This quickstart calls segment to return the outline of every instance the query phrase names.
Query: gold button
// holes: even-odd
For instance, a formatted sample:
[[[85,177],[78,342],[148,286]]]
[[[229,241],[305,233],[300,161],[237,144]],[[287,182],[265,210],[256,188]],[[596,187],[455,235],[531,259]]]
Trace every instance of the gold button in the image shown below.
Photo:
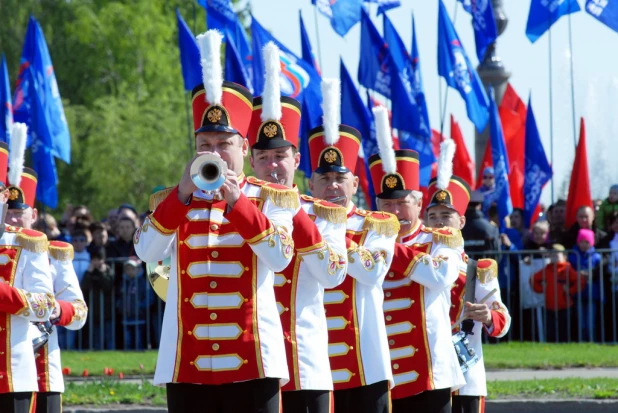
[[[413,329],[417,328],[416,327],[416,326],[412,324],[411,327]]]
[[[243,363],[244,364],[248,364],[248,360],[244,360]]]
[[[217,315],[216,313],[212,313],[211,315],[210,313],[210,319],[214,321],[215,320],[217,319]]]
[[[214,231],[218,230],[219,228],[220,227],[216,224],[212,224],[210,227],[211,230]]]
[[[245,303],[249,301],[246,297],[244,300]]]
[[[212,251],[211,255],[213,258],[217,258],[219,255],[220,254],[216,251]]]
[[[184,244],[184,241],[179,241],[179,244],[182,245]]]
[[[387,297],[391,297],[391,292],[386,292],[385,295]]]
[[[251,269],[248,267],[244,267],[245,272],[246,271],[249,271]]]
[[[354,347],[352,346],[348,347],[351,349],[349,350],[354,350]]]
[[[181,274],[186,274],[186,271],[185,270],[181,270]]]
[[[394,278],[395,273],[394,275],[394,271],[393,273],[392,271],[388,273],[388,276],[392,278],[393,276]]]
[[[4,352],[0,352],[0,355],[4,355],[6,353]]]
[[[386,315],[386,320],[389,321],[393,320],[392,319],[392,316],[388,315],[387,317]]]
[[[395,344],[395,341],[391,339],[390,341],[389,339],[389,345],[391,345],[391,346]]]
[[[395,369],[395,370],[399,369],[399,365],[397,363],[393,365],[393,369]]]
[[[220,347],[217,343],[215,343],[212,345],[212,349],[215,351],[218,351]]]
[[[415,300],[411,300],[411,304],[414,304],[415,302]]]
[[[289,284],[289,283],[293,283],[292,282],[289,278],[286,282]]]
[[[452,303],[451,308],[455,308],[455,305],[453,304]]]
[[[188,333],[188,335],[192,335],[192,331],[188,331],[187,335]]]
[[[217,282],[213,281],[211,282],[210,283],[210,288],[214,288],[213,289],[217,287]]]
[[[189,364],[191,365],[194,365],[194,362],[192,361],[191,360]]]
[[[287,311],[285,312],[289,311],[289,308],[288,307],[285,307],[284,311]]]
[[[185,297],[184,302],[188,302],[189,300],[190,299],[186,298]]]

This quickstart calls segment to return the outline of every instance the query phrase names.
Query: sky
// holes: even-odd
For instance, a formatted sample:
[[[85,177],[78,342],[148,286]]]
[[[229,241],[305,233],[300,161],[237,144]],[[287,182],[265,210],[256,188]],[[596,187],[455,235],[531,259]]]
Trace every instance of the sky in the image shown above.
[[[572,110],[568,18],[563,16],[552,28],[553,121],[550,123],[549,38],[546,32],[534,45],[526,38],[525,32],[530,0],[502,0],[509,25],[498,40],[497,53],[511,75],[510,82],[526,103],[530,94],[538,126],[548,159],[550,158],[550,124],[553,125],[554,157],[554,198],[566,197],[575,151]],[[579,138],[579,117],[585,117],[589,164],[593,198],[606,198],[611,184],[618,183],[618,163],[611,154],[618,143],[618,56],[614,49],[618,39],[618,35],[584,11],[585,0],[578,0],[582,11],[571,16],[573,52],[576,135],[575,140]],[[299,55],[301,51],[298,14],[301,9],[316,57],[320,60],[323,77],[339,78],[339,58],[342,57],[348,69],[354,76],[357,72],[360,49],[360,24],[355,25],[343,39],[335,33],[326,17],[315,12],[310,0],[251,0],[252,13],[262,25],[284,44]],[[411,20],[414,12],[424,87],[432,128],[439,130],[440,123],[439,96],[439,81],[444,95],[444,81],[437,75],[437,34],[438,0],[402,0],[402,6],[389,11],[388,15],[410,51],[411,44]],[[443,0],[471,62],[477,64],[473,30],[470,17],[456,0]],[[474,158],[474,127],[467,117],[464,102],[456,91],[450,90],[446,114],[452,113],[461,126],[469,152]],[[382,19],[376,16],[376,7],[372,4],[370,16],[382,34]],[[542,203],[551,203],[551,186],[548,182],[543,194]],[[448,119],[445,123],[445,136],[450,136]]]

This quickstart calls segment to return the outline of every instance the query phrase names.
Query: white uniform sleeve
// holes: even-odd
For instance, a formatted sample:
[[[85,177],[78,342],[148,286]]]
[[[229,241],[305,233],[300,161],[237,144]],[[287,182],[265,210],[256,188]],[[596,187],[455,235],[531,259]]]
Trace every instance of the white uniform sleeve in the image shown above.
[[[391,265],[393,257],[396,234],[391,236],[381,235],[374,231],[369,231],[363,245],[353,245],[348,250],[348,274],[361,283],[370,286],[377,285],[381,285]]]

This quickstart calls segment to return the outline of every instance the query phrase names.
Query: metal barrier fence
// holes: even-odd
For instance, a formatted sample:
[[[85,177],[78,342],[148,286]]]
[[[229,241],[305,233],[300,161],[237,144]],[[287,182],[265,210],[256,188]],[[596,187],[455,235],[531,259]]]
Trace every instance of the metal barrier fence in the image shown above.
[[[495,258],[499,265],[499,278],[502,300],[509,309],[512,319],[511,328],[506,336],[499,340],[484,338],[487,341],[594,342],[618,344],[618,250],[600,249],[592,257],[580,255],[574,251],[526,250],[522,251],[488,251],[468,254],[473,258]],[[138,350],[158,347],[165,303],[156,296],[147,280],[144,267],[141,274],[132,279],[122,274],[124,259],[107,260],[111,270],[106,279],[82,279],[81,284],[89,310],[88,321],[82,330],[71,331],[58,327],[60,348],[83,350],[109,350],[113,349]],[[558,252],[574,264],[570,267],[556,260]]]

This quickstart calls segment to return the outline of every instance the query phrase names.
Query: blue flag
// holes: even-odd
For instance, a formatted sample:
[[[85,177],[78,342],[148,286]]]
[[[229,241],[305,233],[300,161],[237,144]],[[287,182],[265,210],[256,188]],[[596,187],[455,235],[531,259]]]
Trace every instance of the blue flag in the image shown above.
[[[312,4],[317,7],[318,11],[330,19],[331,25],[337,34],[343,37],[361,18],[362,0],[312,0]]]
[[[301,36],[302,55],[302,59],[314,67],[319,74],[320,70],[317,60],[315,58],[311,44],[305,27],[304,22],[301,11],[299,9],[299,20]]]
[[[10,139],[11,128],[13,123],[13,119],[9,78],[5,56],[2,54],[0,70],[0,141],[8,143]]]
[[[448,85],[458,90],[465,102],[468,116],[478,131],[483,131],[486,126],[489,117],[488,112],[489,104],[484,87],[480,80],[476,71],[470,62],[446,10],[442,1],[439,0],[438,43],[438,72],[446,81]]]
[[[379,15],[393,8],[395,8],[401,6],[401,1],[399,0],[364,0],[367,2],[372,3],[376,3],[379,5],[377,13]]]
[[[358,82],[364,87],[375,91],[390,99],[391,97],[391,72],[393,68],[392,58],[387,45],[372,22],[368,14],[363,9],[361,20],[360,60],[358,70]]]
[[[404,131],[399,131],[399,145],[401,149],[409,149],[418,152],[420,168],[419,183],[421,187],[427,187],[431,179],[432,167],[437,160],[433,151],[433,146],[431,137],[416,137]]]
[[[479,62],[483,61],[487,48],[491,44],[495,42],[498,36],[492,3],[490,0],[459,0],[463,5],[464,9],[472,15],[472,20],[475,33],[475,39],[477,55]]]
[[[391,77],[392,123],[393,128],[409,132],[417,136],[429,137],[431,133],[428,122],[424,116],[426,113],[426,104],[424,108],[418,104],[417,96],[421,98],[424,105],[425,103],[422,87],[415,78],[416,74],[420,75],[420,70],[415,71],[412,64],[412,60],[394,26],[388,18],[386,14],[383,15],[384,25],[384,38],[389,47],[390,54],[392,59],[392,64],[396,68],[392,71],[398,74]]]
[[[413,17],[412,26],[412,32],[413,36],[412,43],[412,52],[411,56],[412,66],[412,85],[415,95],[416,102],[421,114],[421,124],[426,126],[430,133],[425,137],[431,139],[431,128],[428,114],[427,103],[425,98],[420,63],[420,57],[417,42],[417,38],[415,30],[415,21]],[[433,157],[433,151],[431,151],[432,155]]]
[[[299,135],[299,147],[298,149],[301,155],[299,169],[304,173],[306,178],[310,178],[312,174],[311,163],[308,141],[309,139],[309,133],[312,129],[311,126],[309,110],[310,105],[306,103],[304,97],[301,101],[301,117]]]
[[[498,112],[497,106],[493,98],[493,90],[490,89],[489,93],[490,97],[490,138],[495,181],[495,187],[492,191],[485,193],[484,206],[484,211],[488,210],[491,204],[496,203],[497,206],[501,232],[505,227],[505,223],[504,219],[511,214],[513,209],[510,195],[508,159],[501,122]]]
[[[553,172],[545,154],[535,119],[531,103],[531,98],[529,98],[526,119],[525,150],[524,199],[524,222],[526,229],[530,224],[535,210],[539,202],[544,185],[551,179]]]
[[[281,93],[302,102],[303,97],[308,106],[310,129],[322,125],[322,99],[320,86],[321,80],[320,76],[313,66],[298,57],[261,26],[254,16],[251,23],[253,48],[256,52],[253,60],[254,86],[254,95],[258,96],[262,94],[264,83],[264,66],[263,57],[261,52],[264,46],[270,41],[274,42],[280,50],[280,57],[282,66],[281,81]]]
[[[244,86],[252,92],[252,85],[249,79],[249,74],[240,57],[233,41],[228,41],[226,44],[225,59],[225,66],[224,77],[226,81],[234,82]],[[226,37],[229,36],[229,31],[226,31]]]
[[[194,87],[202,83],[202,73],[201,68],[199,47],[193,34],[179,12],[178,8],[176,8],[177,25],[178,33],[178,44],[180,55],[180,59],[185,91],[192,91]]]
[[[585,7],[588,13],[613,30],[618,32],[618,2],[615,0],[587,0]]]
[[[526,35],[532,43],[536,42],[551,26],[563,16],[576,12],[581,10],[577,0],[531,0],[526,30]]]

